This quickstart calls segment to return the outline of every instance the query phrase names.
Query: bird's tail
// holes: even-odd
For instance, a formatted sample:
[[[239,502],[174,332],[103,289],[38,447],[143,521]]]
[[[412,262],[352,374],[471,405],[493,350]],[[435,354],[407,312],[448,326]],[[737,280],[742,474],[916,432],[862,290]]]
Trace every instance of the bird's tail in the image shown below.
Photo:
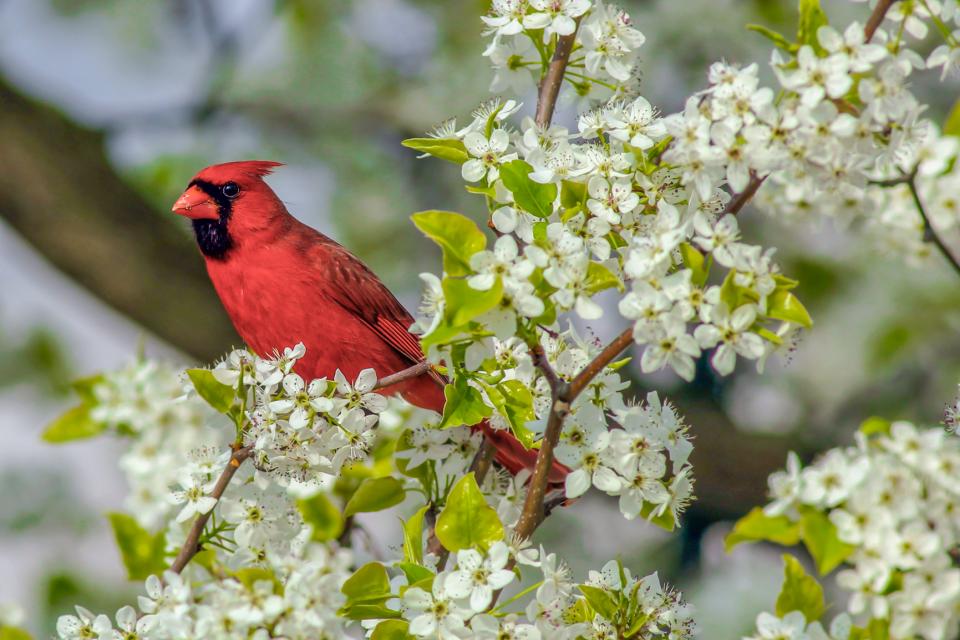
[[[478,425],[486,437],[495,447],[495,460],[512,474],[515,475],[524,469],[533,471],[538,453],[538,449],[526,449],[512,433],[506,430],[497,430],[492,428],[487,420],[485,420]],[[554,459],[548,477],[548,482],[556,488],[562,488],[566,477],[571,472],[568,468]]]

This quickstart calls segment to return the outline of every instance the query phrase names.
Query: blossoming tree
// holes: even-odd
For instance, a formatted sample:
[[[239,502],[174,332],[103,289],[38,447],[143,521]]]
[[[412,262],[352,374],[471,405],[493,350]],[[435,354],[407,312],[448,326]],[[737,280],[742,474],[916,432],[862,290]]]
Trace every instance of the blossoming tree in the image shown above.
[[[404,145],[434,160],[460,164],[466,188],[486,205],[488,231],[462,214],[436,209],[413,214],[413,223],[442,250],[437,272],[421,275],[426,287],[416,327],[429,361],[400,372],[365,370],[358,379],[304,380],[295,371],[301,344],[266,358],[238,349],[212,367],[179,372],[152,360],[77,382],[80,404],[48,427],[45,438],[56,443],[111,432],[130,443],[119,463],[130,483],[126,512],[109,516],[130,579],[145,580],[143,596],[111,617],[79,608],[56,625],[61,638],[337,638],[352,634],[375,638],[689,638],[697,632],[693,610],[655,574],[639,577],[617,560],[577,577],[555,553],[535,543],[536,528],[557,508],[577,509],[576,499],[592,490],[617,497],[624,518],[673,531],[694,494],[691,429],[672,405],[652,390],[638,403],[619,373],[635,344],[643,373],[668,368],[690,381],[701,357],[723,376],[745,359],[758,368],[813,324],[797,293],[799,283],[780,271],[772,249],[750,243],[737,218],[749,201],[775,216],[820,215],[861,222],[869,237],[897,247],[912,262],[938,255],[960,273],[960,262],[941,237],[957,221],[956,171],[960,114],[938,128],[908,86],[911,76],[938,67],[944,74],[960,57],[960,8],[955,0],[876,0],[864,8],[863,24],[831,25],[818,0],[800,0],[798,30],[789,37],[755,25],[772,43],[773,86],[762,86],[757,65],[712,64],[704,89],[689,97],[682,112],[664,116],[639,93],[636,63],[645,38],[623,10],[598,0],[495,0],[484,19],[494,91],[514,95],[482,104],[463,127],[451,120]],[[744,516],[727,539],[728,546],[759,540],[806,547],[819,574],[836,573],[848,611],[825,621],[824,589],[791,554],[785,556],[785,580],[773,612],[759,615],[754,639],[949,638],[959,633],[960,443],[941,430],[872,418],[863,424],[854,446],[832,450],[802,470],[796,457],[770,479],[772,502]],[[433,368],[447,376],[446,405],[440,416],[379,395],[377,390]],[[534,470],[511,476],[493,463],[493,445],[471,427],[485,419],[538,452]],[[395,508],[404,519],[388,558],[379,555],[355,516]],[[597,345],[574,327],[617,312],[624,328],[610,343]],[[552,122],[557,99],[574,102],[579,115],[575,132]],[[924,59],[910,45],[933,27],[944,42]],[[535,88],[535,116],[518,119],[519,97]],[[549,481],[555,459],[571,470],[561,487]],[[600,292],[616,299],[616,312],[597,301]]]

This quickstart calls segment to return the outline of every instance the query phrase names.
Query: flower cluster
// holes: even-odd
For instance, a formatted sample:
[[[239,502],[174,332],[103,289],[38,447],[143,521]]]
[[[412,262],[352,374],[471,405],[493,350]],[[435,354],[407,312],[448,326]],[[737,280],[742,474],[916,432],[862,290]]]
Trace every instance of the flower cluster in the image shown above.
[[[960,596],[960,571],[952,561],[960,543],[960,521],[957,517],[960,496],[954,480],[960,467],[960,444],[941,429],[921,429],[908,422],[885,423],[873,418],[860,430],[856,446],[831,450],[803,469],[795,455],[791,455],[786,470],[770,476],[771,503],[764,509],[769,517],[785,516],[792,521],[820,512],[828,518],[825,534],[834,538],[840,554],[836,557],[850,565],[837,573],[837,584],[851,594],[846,608],[853,616],[889,620],[890,638],[922,637],[928,640],[952,637],[957,631]]]
[[[113,640],[117,638],[161,640],[167,639],[273,637],[296,638],[343,637],[347,633],[343,621],[337,617],[337,611],[345,599],[338,589],[348,575],[352,557],[348,551],[330,551],[313,545],[285,558],[287,562],[262,569],[247,569],[228,579],[209,579],[194,583],[172,572],[165,572],[162,580],[152,575],[145,582],[145,595],[139,597],[138,610],[126,605],[117,612],[114,621],[104,614],[95,615],[82,607],[76,607],[76,615],[62,615],[56,624],[59,638],[74,640],[94,638]]]
[[[759,614],[756,621],[756,634],[744,638],[744,640],[775,640],[786,638],[793,640],[850,640],[853,629],[852,623],[847,615],[841,614],[832,621],[827,631],[819,621],[814,621],[808,624],[802,612],[794,610],[781,617],[778,617],[766,612]]]
[[[184,457],[204,459],[223,451],[229,439],[223,429],[216,428],[226,422],[198,397],[185,395],[179,372],[170,365],[150,360],[140,360],[120,370],[86,379],[76,385],[89,407],[89,417],[98,428],[129,440],[129,446],[117,463],[125,474],[129,490],[125,506],[144,527],[153,528],[166,521],[177,506],[171,502],[168,489],[181,479]]]
[[[516,102],[495,100],[477,110],[468,126],[458,129],[452,121],[430,137],[407,142],[431,155],[460,163],[469,190],[485,197],[498,238],[489,250],[481,233],[462,217],[433,211],[419,214],[418,225],[457,259],[446,259],[444,276],[423,275],[428,285],[420,325],[438,360],[446,358],[444,347],[467,334],[478,340],[492,334],[502,340],[554,323],[559,313],[572,312],[588,322],[605,313],[595,296],[604,290],[619,289],[619,313],[632,323],[635,343],[646,346],[640,364],[645,373],[669,367],[686,380],[694,378],[696,358],[711,350],[714,369],[723,376],[732,372],[738,356],[762,364],[769,355],[787,343],[789,335],[812,322],[792,290],[798,283],[782,275],[771,250],[744,242],[726,188],[741,192],[760,171],[752,156],[773,152],[767,138],[781,112],[770,89],[759,87],[756,65],[741,69],[720,62],[711,68],[712,88],[690,99],[685,112],[662,118],[646,98],[619,89],[604,104],[581,111],[575,133],[557,125],[542,125],[527,117],[514,129],[509,118],[521,107]],[[592,69],[590,47],[605,41],[604,51],[634,51],[625,41],[643,42],[623,12],[601,4],[572,2],[562,5],[581,19],[568,68],[568,80],[576,89],[580,63]],[[536,3],[494,2],[494,16],[486,18],[494,33],[494,52],[505,39],[532,39],[545,54],[555,50],[560,42],[527,20]],[[528,65],[545,70],[537,60],[517,67],[529,76]],[[600,68],[620,69],[608,58]],[[743,142],[748,128],[755,141]],[[482,296],[463,291],[463,280],[469,288]]]
[[[483,55],[489,58],[495,72],[490,90],[498,93],[508,89],[518,96],[534,87],[541,67],[554,36],[570,36],[577,32],[577,49],[571,57],[566,75],[574,95],[581,101],[607,99],[633,92],[637,83],[635,67],[639,50],[646,40],[643,34],[633,27],[629,15],[616,7],[588,0],[493,0],[489,14],[482,18],[488,28],[486,33],[493,36]]]

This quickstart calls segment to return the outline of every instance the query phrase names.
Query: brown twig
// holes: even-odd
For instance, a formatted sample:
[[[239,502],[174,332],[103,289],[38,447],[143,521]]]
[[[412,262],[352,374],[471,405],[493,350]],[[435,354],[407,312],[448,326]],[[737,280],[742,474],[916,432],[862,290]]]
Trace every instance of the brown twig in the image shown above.
[[[910,191],[919,214],[923,220],[924,228],[923,237],[924,241],[934,243],[956,272],[960,275],[960,261],[948,246],[944,242],[940,235],[933,226],[920,197],[916,182],[914,173],[906,183]]]
[[[568,383],[556,376],[545,357],[535,357],[543,348],[538,345],[533,348],[535,362],[550,382],[551,390],[551,410],[529,485],[522,512],[516,528],[516,536],[521,539],[529,538],[544,518],[544,500],[549,482],[549,473],[554,461],[554,450],[558,442],[563,423],[569,412],[570,406],[596,376],[633,342],[632,327],[625,330],[612,341]]]
[[[491,466],[496,450],[495,446],[488,438],[484,437],[478,450],[470,466],[469,471],[474,473],[477,484],[481,486]]]
[[[864,32],[865,36],[864,41],[869,43],[882,22],[886,14],[895,2],[895,0],[880,0],[870,16],[865,26]]]
[[[559,37],[552,59],[545,74],[542,79],[540,85],[535,119],[538,126],[542,128],[548,127],[552,119],[556,103],[579,26],[578,19],[574,32],[568,35]]]
[[[205,526],[213,511],[212,509],[206,513],[198,515],[191,528],[183,545],[169,570],[179,574],[200,550],[199,541]],[[253,445],[236,448],[209,496],[219,500],[233,477],[244,461],[252,455]]]
[[[752,174],[749,183],[741,192],[734,195],[721,213],[721,217],[728,214],[737,215],[743,208],[755,195],[767,177],[759,177],[755,174]]]
[[[422,361],[405,369],[379,379],[372,389],[375,390],[391,386],[425,374],[432,370],[432,364],[426,361]]]

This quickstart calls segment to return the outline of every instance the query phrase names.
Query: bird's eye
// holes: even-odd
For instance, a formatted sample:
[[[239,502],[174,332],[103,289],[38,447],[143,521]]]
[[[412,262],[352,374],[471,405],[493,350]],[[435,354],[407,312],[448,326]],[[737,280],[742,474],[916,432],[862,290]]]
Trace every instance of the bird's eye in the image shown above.
[[[229,182],[224,184],[222,188],[222,192],[226,197],[230,198],[234,198],[238,196],[240,192],[240,188],[235,182]]]

